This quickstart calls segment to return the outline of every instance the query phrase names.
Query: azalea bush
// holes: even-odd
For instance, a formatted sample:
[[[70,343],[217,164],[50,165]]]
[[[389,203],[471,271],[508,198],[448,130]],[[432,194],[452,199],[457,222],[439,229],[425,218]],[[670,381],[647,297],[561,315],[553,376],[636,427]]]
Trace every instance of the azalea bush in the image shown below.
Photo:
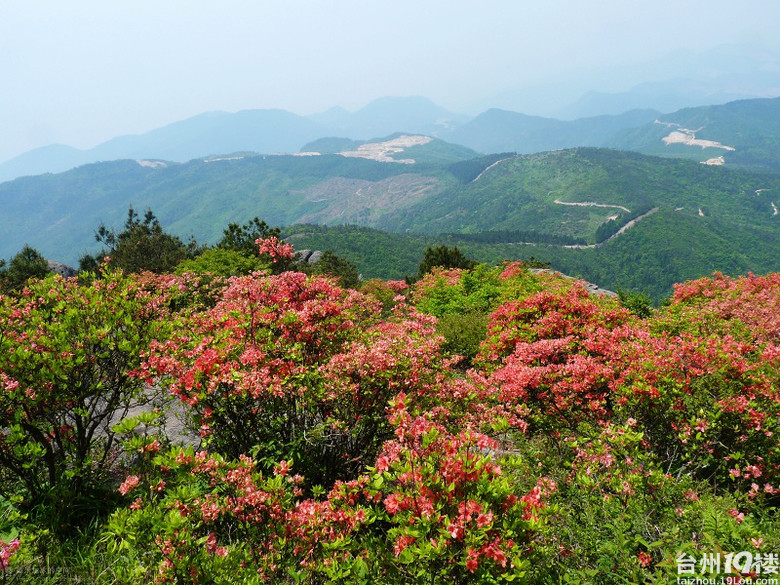
[[[622,415],[634,418],[640,422],[652,447],[669,467],[679,473],[690,473],[719,485],[752,492],[753,496],[777,494],[780,477],[778,433],[780,429],[777,407],[779,396],[776,381],[779,354],[773,346],[762,350],[752,344],[737,341],[729,337],[696,337],[681,335],[649,337],[640,340],[626,351],[627,357],[616,402]]]
[[[291,460],[296,468],[305,469],[310,480],[327,484],[335,478],[351,477],[368,463],[390,431],[384,413],[389,400],[399,391],[421,389],[434,374],[438,343],[432,319],[403,304],[385,321],[381,321],[379,303],[371,297],[338,287],[327,278],[287,272],[272,276],[261,274],[232,278],[213,307],[181,316],[172,338],[154,345],[139,376],[149,380],[164,379],[167,387],[190,409],[195,423],[211,449],[231,458],[254,452],[267,470],[278,460]]]
[[[484,367],[482,400],[519,414],[515,425],[525,431],[555,433],[577,431],[580,424],[637,421],[645,434],[646,448],[658,455],[660,463],[676,473],[687,474],[758,497],[774,497],[778,492],[778,397],[778,358],[780,351],[767,337],[772,323],[741,321],[734,306],[748,316],[744,305],[733,301],[734,290],[748,290],[753,296],[758,286],[739,281],[727,286],[722,276],[712,280],[719,291],[728,290],[730,310],[723,308],[723,299],[707,293],[682,292],[669,309],[647,319],[638,319],[613,301],[593,298],[576,286],[564,292],[547,291],[501,305],[492,315],[487,339],[476,362]],[[719,332],[700,317],[719,310],[722,318]],[[711,291],[700,282],[694,288],[699,291]],[[692,305],[701,307],[701,313],[689,311]]]
[[[41,516],[51,516],[49,521],[58,529],[68,529],[70,524],[90,518],[99,510],[111,505],[109,481],[119,462],[119,450],[111,425],[132,407],[154,400],[143,383],[131,374],[141,363],[143,353],[165,328],[158,318],[157,298],[120,273],[107,273],[87,286],[57,276],[30,282],[18,297],[0,296],[0,444],[0,488],[5,496],[16,496],[20,506]]]
[[[716,272],[711,278],[704,278],[675,285],[670,305],[658,322],[659,327],[676,334],[685,331],[695,335],[729,335],[742,341],[761,343],[780,343],[780,273],[763,276],[750,275],[738,278],[731,278]]]
[[[610,424],[600,428],[584,429],[565,438],[559,449],[533,439],[520,447],[527,461],[538,460],[536,473],[547,474],[556,481],[558,488],[549,499],[546,520],[539,535],[534,569],[535,581],[541,583],[620,583],[625,582],[664,583],[678,576],[676,559],[683,553],[698,559],[720,552],[748,551],[754,554],[779,546],[780,524],[770,508],[751,512],[745,509],[745,498],[725,492],[715,493],[708,483],[699,481],[690,475],[671,475],[648,446],[639,424],[631,419],[626,425]]]
[[[0,525],[1,548],[12,567],[32,568],[79,557],[79,577],[90,582],[231,583],[579,583],[666,582],[675,576],[679,554],[773,553],[780,544],[780,443],[780,336],[777,325],[780,279],[774,276],[732,279],[719,275],[679,286],[667,307],[633,314],[616,300],[591,296],[576,282],[547,273],[533,274],[521,264],[434,271],[415,284],[368,282],[361,292],[340,287],[333,278],[292,272],[290,245],[263,237],[256,243],[270,269],[235,277],[108,273],[89,283],[57,278],[32,282],[17,297],[0,297],[0,429],[0,485],[4,510],[14,510]],[[164,430],[172,402],[190,426],[186,444]],[[66,531],[93,521],[70,543]],[[145,406],[133,419],[124,416],[132,406]]]
[[[404,396],[399,396],[392,411],[392,420],[397,427],[395,440],[387,442],[376,463],[370,484],[374,493],[383,496],[384,512],[382,517],[389,525],[382,550],[398,576],[392,582],[415,583],[532,582],[527,573],[532,569],[537,532],[544,522],[543,512],[556,488],[555,482],[545,477],[531,476],[519,481],[510,472],[521,465],[515,456],[498,454],[498,443],[486,435],[468,430],[453,433],[426,417],[410,415]],[[391,564],[390,550],[397,561]]]
[[[395,438],[385,443],[373,467],[353,480],[336,483],[326,497],[306,498],[301,475],[292,475],[289,462],[281,461],[266,475],[252,458],[245,456],[230,461],[218,455],[178,448],[165,452],[141,448],[147,462],[138,475],[129,475],[118,489],[128,500],[128,507],[112,516],[101,541],[105,551],[124,560],[111,569],[116,579],[179,583],[309,582],[314,583],[459,583],[532,582],[523,575],[532,568],[533,546],[547,501],[556,488],[553,481],[541,477],[523,493],[490,452],[496,443],[484,435],[468,432],[453,434],[424,417],[412,417],[401,398],[394,403],[391,417],[395,428]],[[505,457],[503,463],[511,467],[514,463]]]
[[[559,293],[547,291],[501,305],[491,316],[488,335],[477,361],[487,374],[486,385],[493,390],[491,400],[510,409],[515,405],[523,405],[528,411],[526,423],[532,425],[531,431],[541,430],[554,433],[563,430],[574,430],[580,422],[589,420],[605,422],[612,416],[612,395],[620,370],[619,362],[614,361],[616,349],[630,331],[630,314],[613,301],[593,298],[581,287],[576,286]]]

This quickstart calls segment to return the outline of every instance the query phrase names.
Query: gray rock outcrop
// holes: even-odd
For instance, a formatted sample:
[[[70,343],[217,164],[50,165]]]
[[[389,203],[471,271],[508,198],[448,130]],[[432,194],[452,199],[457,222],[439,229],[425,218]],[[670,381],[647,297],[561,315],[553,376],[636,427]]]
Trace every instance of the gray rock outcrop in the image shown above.
[[[550,269],[529,269],[529,272],[536,274],[544,273],[553,275],[557,275],[563,278],[576,281],[583,285],[587,292],[592,295],[614,297],[619,295],[615,292],[607,289],[603,289],[592,283],[560,273],[560,272]]]
[[[48,267],[50,271],[66,278],[72,277],[76,275],[77,271],[72,267],[65,264],[61,262],[50,260],[46,260]]]

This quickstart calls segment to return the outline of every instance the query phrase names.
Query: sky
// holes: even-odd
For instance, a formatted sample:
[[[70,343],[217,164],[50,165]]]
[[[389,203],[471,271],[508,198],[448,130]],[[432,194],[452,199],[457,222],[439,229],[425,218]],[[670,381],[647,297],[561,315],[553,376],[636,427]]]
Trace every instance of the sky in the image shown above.
[[[474,114],[494,96],[564,80],[577,80],[582,88],[614,90],[641,80],[642,64],[663,58],[677,50],[702,51],[725,44],[756,43],[779,52],[780,1],[774,0],[493,0],[274,0],[133,0],[0,0],[0,163],[33,148],[58,142],[85,149],[118,135],[139,133],[207,111],[280,108],[306,116],[338,105],[353,111],[382,96],[422,95],[453,111]]]

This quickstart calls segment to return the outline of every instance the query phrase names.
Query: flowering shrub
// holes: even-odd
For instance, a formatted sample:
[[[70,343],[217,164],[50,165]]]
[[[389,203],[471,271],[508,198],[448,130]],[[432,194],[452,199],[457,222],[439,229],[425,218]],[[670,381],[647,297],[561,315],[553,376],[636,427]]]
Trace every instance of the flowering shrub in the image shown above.
[[[667,329],[676,332],[682,328],[696,335],[729,334],[739,339],[762,343],[769,342],[780,343],[780,274],[776,273],[761,277],[750,274],[746,277],[732,278],[716,273],[713,277],[700,279],[676,285],[671,305],[667,313],[667,318],[661,321],[661,325]]]
[[[438,345],[431,319],[401,305],[390,319],[380,323],[377,301],[357,292],[342,290],[327,279],[288,272],[275,276],[255,275],[231,279],[214,307],[183,317],[172,339],[154,345],[141,375],[147,378],[166,375],[172,392],[191,408],[197,424],[213,449],[232,458],[260,447],[259,456],[267,471],[278,460],[291,460],[296,467],[304,466],[311,481],[332,481],[334,477],[350,477],[369,461],[390,431],[385,418],[386,403],[399,391],[420,388],[431,375]]]
[[[0,571],[5,575],[5,572],[9,565],[11,559],[17,552],[20,546],[19,538],[13,538],[7,543],[0,539]],[[5,576],[3,578],[5,581]]]
[[[229,279],[143,274],[130,279],[114,273],[89,285],[56,279],[34,283],[15,299],[0,297],[0,440],[0,487],[15,495],[0,503],[16,515],[0,520],[4,541],[21,532],[26,542],[10,568],[30,562],[33,549],[47,555],[56,541],[45,528],[21,525],[44,509],[68,530],[80,519],[72,510],[125,504],[101,527],[95,553],[107,566],[85,568],[79,575],[96,582],[226,583],[458,583],[667,582],[682,552],[698,557],[719,551],[773,554],[780,544],[776,507],[780,499],[780,341],[775,327],[779,280],[774,276],[731,279],[719,275],[680,286],[671,304],[641,319],[613,301],[590,297],[580,286],[550,274],[531,275],[520,265],[435,272],[407,290],[403,283],[372,283],[367,294],[346,290],[325,278],[288,272],[277,262],[272,270]],[[199,448],[170,446],[173,438],[151,432],[167,418],[163,407],[113,425],[129,406],[160,386],[171,391],[204,439]],[[447,318],[488,314],[492,310],[471,370],[454,353],[452,341],[475,332],[441,326]],[[0,545],[0,562],[7,564],[16,544]],[[121,459],[114,435],[127,434]]]
[[[0,297],[0,430],[0,464],[2,468],[2,491],[18,494],[20,482],[25,496],[23,504],[27,509],[43,504],[61,520],[69,515],[91,514],[111,500],[91,504],[88,510],[77,505],[80,498],[91,499],[109,477],[118,453],[111,422],[132,406],[151,397],[144,394],[144,384],[130,375],[140,363],[142,353],[163,326],[159,321],[152,297],[143,292],[136,282],[117,273],[109,273],[89,285],[79,285],[76,280],[54,277],[41,281],[31,281],[18,297]],[[67,518],[67,522],[77,522],[83,518]]]
[[[484,435],[469,430],[454,434],[425,417],[414,417],[408,412],[402,395],[395,403],[392,415],[396,430],[396,439],[386,443],[376,463],[370,485],[375,498],[381,494],[384,508],[383,520],[390,525],[386,533],[385,563],[394,567],[398,576],[393,582],[414,583],[493,582],[520,578],[528,568],[536,531],[542,523],[541,513],[549,497],[556,489],[555,482],[542,477],[527,494],[521,495],[516,484],[504,472],[495,454],[498,443]],[[517,463],[510,458],[503,458],[503,464],[511,468]]]
[[[558,463],[561,471],[566,473],[559,483],[560,488],[550,504],[560,506],[561,513],[549,516],[549,525],[545,532],[549,545],[548,570],[550,574],[582,582],[609,582],[616,574],[629,582],[649,582],[657,564],[662,563],[668,550],[663,536],[681,522],[674,509],[685,508],[688,502],[683,494],[694,485],[687,479],[676,479],[665,473],[658,464],[653,454],[643,447],[644,436],[635,423],[628,425],[609,424],[588,434],[568,437]]]
[[[241,568],[248,562],[256,572],[265,566],[262,578],[275,573],[276,540],[284,535],[285,516],[292,508],[293,486],[280,474],[266,478],[256,470],[255,462],[245,456],[233,463],[205,452],[194,453],[190,448],[161,453],[148,458],[152,464],[144,476],[128,476],[118,490],[132,502],[127,509],[116,512],[107,525],[104,545],[109,554],[127,556],[131,561],[116,569],[121,582],[197,583],[207,575],[221,576],[221,582],[251,582],[251,578],[236,580],[237,573],[248,573]]]
[[[491,372],[500,361],[514,353],[519,344],[531,344],[550,340],[568,342],[588,337],[595,337],[612,330],[630,320],[630,314],[611,300],[591,297],[583,287],[575,285],[562,291],[544,291],[520,300],[504,303],[492,314],[487,340],[483,348],[480,362]]]
[[[479,355],[487,373],[481,381],[481,401],[501,407],[516,426],[524,430],[575,431],[580,424],[637,421],[645,434],[646,448],[656,453],[661,463],[678,473],[686,473],[719,484],[725,484],[756,498],[776,495],[778,488],[778,430],[778,349],[767,338],[767,323],[720,319],[721,329],[695,336],[688,332],[703,325],[698,315],[675,306],[651,319],[639,320],[609,302],[588,297],[584,290],[575,287],[562,293],[543,292],[521,301],[507,302],[492,314],[488,337]],[[715,286],[700,281],[692,291],[680,295],[679,302],[703,307],[703,312],[725,311],[722,301],[712,301],[711,289],[749,291],[742,297],[746,304],[766,297],[754,281],[728,284],[722,276],[714,278]],[[731,330],[740,333],[740,341],[730,335]],[[740,305],[740,313],[749,314],[747,307]],[[729,301],[731,314],[738,311]]]
[[[272,236],[268,237],[262,237],[255,240],[255,244],[259,247],[258,252],[261,258],[270,259],[272,265],[271,268],[273,273],[279,274],[292,269],[295,255],[291,244],[286,244],[279,240],[277,236]]]
[[[562,450],[547,449],[538,472],[547,467],[558,480],[558,489],[549,500],[550,509],[558,511],[546,515],[547,522],[540,532],[538,549],[544,552],[535,568],[537,582],[615,582],[616,578],[628,582],[665,582],[678,577],[675,559],[684,551],[698,558],[717,550],[730,551],[754,550],[764,544],[772,547],[777,540],[776,520],[747,514],[738,499],[726,493],[714,494],[707,484],[695,480],[689,475],[671,475],[661,464],[655,453],[647,448],[647,441],[638,422],[631,419],[626,425],[609,424],[601,428],[568,437]]]
[[[401,400],[396,401],[392,415],[397,437],[385,444],[373,468],[349,482],[337,482],[325,499],[304,499],[301,476],[291,476],[289,464],[283,460],[266,476],[259,471],[255,461],[243,455],[236,461],[188,449],[145,455],[153,464],[142,477],[129,476],[119,488],[131,503],[112,517],[103,540],[108,552],[131,560],[118,569],[120,579],[176,583],[281,581],[289,577],[298,582],[389,583],[448,583],[518,581],[529,567],[535,535],[542,523],[540,515],[556,485],[543,478],[526,494],[521,494],[490,452],[496,444],[486,436],[465,432],[454,435],[424,418],[410,416]]]
[[[408,289],[408,285],[403,281],[392,281],[386,282],[379,279],[370,279],[362,283],[360,291],[365,294],[375,297],[382,304],[382,314],[384,318],[389,315],[396,304],[395,300],[397,296],[401,295]]]
[[[274,262],[280,261],[282,259],[291,259],[294,257],[293,246],[289,244],[282,244],[275,235],[269,238],[260,238],[255,242],[259,247],[259,254],[268,254]]]
[[[619,392],[616,401],[623,416],[636,418],[645,430],[649,444],[669,467],[677,472],[690,473],[717,484],[727,485],[756,497],[776,494],[780,480],[778,433],[780,426],[776,405],[778,401],[777,370],[770,357],[773,347],[760,352],[751,344],[739,343],[730,338],[694,338],[684,335],[646,339],[635,348],[623,373]]]
[[[488,376],[485,384],[493,390],[492,400],[511,410],[512,405],[524,405],[528,410],[528,422],[536,429],[556,430],[560,428],[575,429],[580,422],[592,420],[605,422],[611,415],[611,396],[619,371],[619,362],[615,363],[615,347],[631,332],[627,324],[631,318],[627,311],[608,301],[592,299],[582,287],[576,286],[562,293],[542,292],[523,300],[504,303],[491,316],[488,338],[482,347],[478,362],[483,364]]]

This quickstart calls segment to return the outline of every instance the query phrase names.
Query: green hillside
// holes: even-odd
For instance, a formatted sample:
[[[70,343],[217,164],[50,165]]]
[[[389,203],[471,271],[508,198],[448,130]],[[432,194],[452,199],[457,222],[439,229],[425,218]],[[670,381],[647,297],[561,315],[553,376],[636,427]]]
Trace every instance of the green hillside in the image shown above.
[[[676,209],[683,215],[714,217],[725,223],[776,225],[772,202],[780,197],[780,180],[774,176],[760,175],[695,164],[686,160],[665,159],[611,150],[584,148],[522,156],[511,156],[495,163],[475,179],[427,198],[419,203],[389,215],[382,226],[394,231],[447,232],[478,232],[492,230],[526,230],[584,239],[590,244],[598,243],[597,230],[611,218],[620,225],[656,207]]]
[[[330,249],[353,262],[364,277],[401,278],[415,273],[426,246],[442,244],[459,247],[466,255],[478,261],[493,264],[509,260],[526,260],[530,258],[549,263],[553,269],[598,284],[601,288],[646,291],[657,303],[669,296],[675,283],[718,272],[731,275],[762,274],[780,269],[780,261],[775,252],[780,246],[780,230],[769,227],[731,227],[711,218],[701,218],[680,213],[670,209],[661,209],[615,239],[599,247],[577,249],[548,244],[482,243],[471,238],[452,234],[442,235],[396,234],[355,226],[292,226],[286,229],[287,239],[298,248]]]
[[[376,266],[393,278],[413,272],[412,254],[398,252],[397,247],[418,252],[431,242],[458,246],[475,259],[487,262],[535,257],[568,274],[579,276],[607,288],[644,289],[658,300],[670,294],[673,283],[720,271],[730,274],[763,273],[780,269],[780,217],[776,211],[780,178],[707,166],[684,160],[659,158],[602,149],[578,149],[533,155],[485,158],[471,169],[466,162],[449,167],[463,182],[384,218],[383,228],[405,233],[402,240],[386,241],[388,235],[357,238],[355,228],[332,228],[300,239],[304,247],[330,248],[349,257],[365,274],[374,276]],[[392,251],[384,258],[372,248],[373,242]],[[412,237],[408,232],[427,233],[427,237]],[[633,220],[632,224],[618,235],[613,234]],[[573,203],[595,204],[584,207]]]
[[[381,162],[332,154],[313,156],[224,156],[181,164],[126,161],[88,165],[63,174],[25,178],[0,185],[0,258],[9,258],[27,243],[49,258],[75,264],[81,254],[96,247],[92,234],[98,225],[120,226],[130,204],[140,210],[151,207],[166,230],[185,238],[192,235],[201,243],[215,243],[229,222],[242,222],[256,216],[273,225],[308,224],[292,231],[297,248],[330,249],[354,262],[365,277],[399,278],[414,273],[425,246],[436,243],[456,244],[479,261],[494,262],[534,256],[569,274],[581,276],[607,288],[645,289],[657,299],[669,294],[672,283],[710,274],[714,269],[734,274],[780,270],[776,252],[780,237],[780,176],[702,165],[692,161],[596,148],[582,148],[529,155],[499,154],[442,164]],[[409,148],[398,156],[410,156],[415,148],[432,156],[459,150],[436,140]],[[334,229],[321,226],[363,226]]]
[[[284,225],[300,221],[353,222],[372,218],[372,206],[384,204],[397,208],[404,205],[403,197],[383,198],[385,191],[403,188],[408,201],[454,182],[447,173],[438,168],[382,163],[370,160],[331,155],[308,157],[280,156],[260,156],[213,158],[208,162],[197,160],[182,164],[168,163],[153,167],[133,161],[119,161],[86,165],[65,173],[23,178],[0,185],[0,258],[7,258],[27,243],[49,257],[73,264],[84,251],[95,247],[93,232],[101,222],[109,226],[120,226],[130,205],[138,209],[152,208],[166,229],[183,237],[194,235],[197,241],[216,242],[227,223],[261,215],[268,223]],[[365,201],[348,200],[359,190],[376,184],[373,199]]]
[[[780,98],[763,99],[739,100],[722,105],[688,108],[660,116],[656,121],[631,130],[624,130],[609,142],[609,146],[663,156],[686,157],[700,162],[723,156],[725,166],[753,170],[780,173]],[[717,142],[727,149],[706,144],[665,143],[663,139],[669,137],[672,131],[692,136],[694,140]]]

